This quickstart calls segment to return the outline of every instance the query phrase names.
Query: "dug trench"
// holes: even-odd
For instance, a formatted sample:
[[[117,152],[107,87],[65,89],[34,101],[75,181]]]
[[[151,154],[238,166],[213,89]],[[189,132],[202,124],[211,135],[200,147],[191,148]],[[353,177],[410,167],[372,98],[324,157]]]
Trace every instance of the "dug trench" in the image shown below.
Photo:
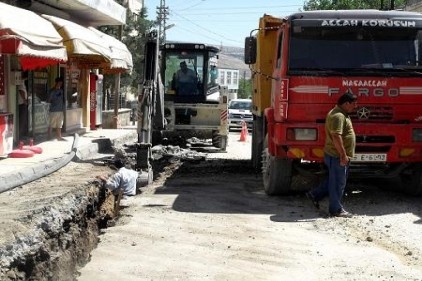
[[[96,166],[91,163],[70,163],[68,166],[49,176],[7,192],[0,195],[1,228],[0,249],[0,280],[74,280],[73,275],[74,270],[88,261],[90,251],[97,245],[99,231],[111,220],[115,219],[114,196],[101,187],[95,180],[89,179],[92,174],[103,174],[109,172],[109,168],[105,166]]]
[[[115,171],[109,165],[111,159],[117,157],[124,157],[127,163],[134,167],[135,161],[135,153],[132,145],[126,147],[104,157],[82,162],[71,162],[66,166],[50,175],[7,192],[0,194],[0,223],[2,231],[0,231],[0,280],[76,280],[78,269],[84,266],[90,260],[90,252],[99,244],[102,228],[111,227],[118,219],[118,205],[113,194],[105,190],[95,178],[99,175],[111,174]],[[206,160],[205,154],[176,147],[160,147],[155,152],[155,158],[153,162],[155,181],[174,176],[176,169],[178,176],[193,173],[198,174],[242,172],[251,173],[252,171],[246,160],[238,160],[216,159]]]

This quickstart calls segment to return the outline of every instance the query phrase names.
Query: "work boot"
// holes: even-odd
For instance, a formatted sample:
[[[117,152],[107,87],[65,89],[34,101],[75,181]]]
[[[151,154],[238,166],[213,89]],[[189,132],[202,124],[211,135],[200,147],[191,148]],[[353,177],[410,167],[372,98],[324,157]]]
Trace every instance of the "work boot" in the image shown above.
[[[339,217],[348,218],[352,218],[353,216],[352,214],[343,209],[338,212],[336,213],[330,213],[332,217]]]

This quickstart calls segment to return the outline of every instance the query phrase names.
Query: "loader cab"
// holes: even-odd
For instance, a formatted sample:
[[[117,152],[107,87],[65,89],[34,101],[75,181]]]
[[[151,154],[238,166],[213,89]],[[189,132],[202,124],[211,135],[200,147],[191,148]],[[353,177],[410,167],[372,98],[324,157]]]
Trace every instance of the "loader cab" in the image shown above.
[[[165,88],[165,100],[180,103],[198,103],[210,101],[207,97],[211,95],[213,90],[217,85],[216,70],[216,65],[218,49],[214,47],[202,44],[184,43],[166,43],[161,48],[161,72],[162,78]]]

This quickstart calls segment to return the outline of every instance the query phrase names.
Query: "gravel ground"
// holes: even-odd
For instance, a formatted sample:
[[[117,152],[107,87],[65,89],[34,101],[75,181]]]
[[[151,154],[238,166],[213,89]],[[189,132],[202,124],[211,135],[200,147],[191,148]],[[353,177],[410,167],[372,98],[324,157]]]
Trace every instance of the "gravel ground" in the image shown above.
[[[302,192],[282,197],[268,197],[263,193],[262,179],[250,166],[250,137],[244,142],[239,142],[239,133],[231,133],[227,152],[207,152],[205,148],[198,153],[171,148],[187,157],[163,154],[154,161],[155,170],[154,183],[142,189],[142,193],[127,200],[114,227],[100,229],[98,213],[99,188],[93,180],[96,175],[112,172],[106,164],[109,158],[69,164],[52,175],[0,195],[0,224],[3,230],[0,239],[0,280],[218,280],[422,280],[422,199],[384,191],[370,184],[359,182],[349,184],[344,206],[356,216],[350,219],[327,217],[327,201],[322,201],[321,210],[315,210]]]
[[[327,202],[322,202],[321,211],[315,210],[303,193],[282,197],[269,197],[264,194],[260,175],[255,175],[249,164],[250,142],[238,142],[239,134],[231,134],[228,152],[208,154],[206,161],[194,162],[175,162],[163,168],[153,185],[143,189],[143,193],[130,199],[116,226],[105,230],[100,237],[101,242],[93,252],[90,262],[79,270],[78,280],[281,280],[422,280],[421,199],[383,191],[364,183],[349,184],[345,205],[356,216],[350,219],[326,217]]]

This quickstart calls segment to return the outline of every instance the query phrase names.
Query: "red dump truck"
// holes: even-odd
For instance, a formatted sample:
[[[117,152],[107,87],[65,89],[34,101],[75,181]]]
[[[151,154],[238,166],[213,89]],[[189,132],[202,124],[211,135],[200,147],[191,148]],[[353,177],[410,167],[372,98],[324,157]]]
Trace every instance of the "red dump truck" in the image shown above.
[[[291,191],[295,177],[314,176],[324,171],[323,158],[325,115],[336,103],[339,96],[348,91],[358,96],[358,109],[351,117],[356,134],[356,156],[351,163],[350,178],[376,179],[391,187],[413,195],[422,195],[422,15],[418,13],[398,11],[358,10],[300,11],[285,18],[281,18],[265,15],[259,19],[259,28],[245,40],[245,63],[250,64],[253,75],[253,109],[252,162],[256,168],[262,167],[265,192],[270,195],[286,194]]]

